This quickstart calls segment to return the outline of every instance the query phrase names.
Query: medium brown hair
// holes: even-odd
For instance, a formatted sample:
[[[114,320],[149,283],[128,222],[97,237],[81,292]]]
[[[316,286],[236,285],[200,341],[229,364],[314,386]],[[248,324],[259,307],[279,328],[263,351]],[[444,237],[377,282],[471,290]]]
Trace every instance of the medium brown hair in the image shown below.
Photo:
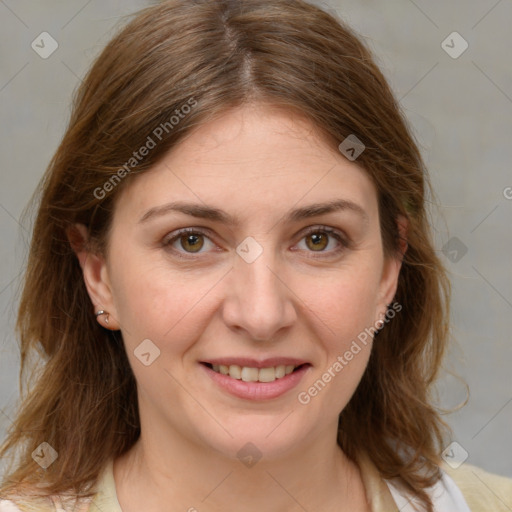
[[[385,479],[399,476],[430,512],[433,507],[424,489],[439,479],[440,453],[448,428],[432,403],[431,390],[447,345],[450,287],[445,271],[434,250],[425,201],[433,195],[422,158],[399,105],[365,43],[338,18],[302,0],[174,0],[144,9],[107,44],[75,93],[72,114],[66,132],[40,184],[41,199],[34,227],[17,324],[21,345],[20,388],[32,352],[43,355],[0,454],[20,449],[19,459],[0,489],[3,496],[24,484],[45,484],[44,494],[71,492],[88,497],[104,463],[130,450],[140,433],[135,380],[119,333],[105,330],[97,323],[78,262],[65,232],[76,222],[86,225],[98,251],[105,250],[116,198],[134,176],[150,168],[194,128],[250,101],[276,105],[301,114],[314,124],[334,150],[348,135],[356,135],[367,147],[357,160],[376,186],[383,244],[387,258],[399,252],[398,215],[408,218],[408,248],[403,261],[395,298],[403,310],[377,335],[366,371],[353,397],[340,415],[338,443],[352,460],[359,451],[366,451]],[[35,463],[30,454],[44,441],[59,451],[57,460],[44,471]],[[123,167],[162,125],[167,128],[152,150],[133,165]],[[169,119],[193,98],[195,106],[171,128]]]

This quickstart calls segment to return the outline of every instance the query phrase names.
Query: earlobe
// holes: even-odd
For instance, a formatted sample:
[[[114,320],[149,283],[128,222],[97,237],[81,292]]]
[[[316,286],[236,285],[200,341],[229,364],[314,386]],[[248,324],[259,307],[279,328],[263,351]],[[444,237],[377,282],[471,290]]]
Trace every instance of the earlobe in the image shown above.
[[[117,320],[117,315],[113,300],[107,266],[105,259],[102,255],[91,250],[87,228],[81,224],[76,224],[68,229],[66,233],[71,246],[79,262],[82,272],[87,291],[93,306],[91,313],[95,315],[99,323],[103,326],[111,330],[119,329],[119,324]],[[108,311],[108,315],[96,315],[96,311]],[[108,318],[108,322],[104,321]]]

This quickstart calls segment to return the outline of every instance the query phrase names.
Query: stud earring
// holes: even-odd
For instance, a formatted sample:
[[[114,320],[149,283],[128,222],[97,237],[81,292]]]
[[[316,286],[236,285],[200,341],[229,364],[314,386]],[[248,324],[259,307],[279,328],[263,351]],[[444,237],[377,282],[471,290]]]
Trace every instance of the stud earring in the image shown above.
[[[106,315],[105,322],[107,325],[109,322],[109,313],[103,310],[100,310],[95,313],[96,318],[97,317],[98,317],[105,314]]]

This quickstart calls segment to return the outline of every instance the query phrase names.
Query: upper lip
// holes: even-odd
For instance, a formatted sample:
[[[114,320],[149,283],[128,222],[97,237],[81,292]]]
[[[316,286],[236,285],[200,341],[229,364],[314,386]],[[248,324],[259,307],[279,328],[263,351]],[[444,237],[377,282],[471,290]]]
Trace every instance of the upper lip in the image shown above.
[[[299,366],[303,364],[309,364],[308,361],[296,358],[286,357],[274,357],[263,359],[256,359],[248,357],[223,357],[200,361],[203,363],[208,363],[214,365],[223,365],[227,366],[236,365],[243,367],[259,368],[276,367],[282,365],[290,365]]]

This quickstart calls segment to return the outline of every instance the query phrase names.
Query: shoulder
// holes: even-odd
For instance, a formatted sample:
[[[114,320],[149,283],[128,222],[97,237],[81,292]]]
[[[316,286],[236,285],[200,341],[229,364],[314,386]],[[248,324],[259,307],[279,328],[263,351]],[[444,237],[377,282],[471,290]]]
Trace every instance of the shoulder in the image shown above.
[[[109,458],[90,490],[90,494],[79,497],[71,491],[67,491],[60,494],[45,496],[41,495],[41,490],[29,485],[23,486],[19,485],[7,495],[0,496],[0,512],[122,512],[115,499],[110,496],[115,496],[115,484],[113,476],[113,461]]]
[[[463,495],[468,505],[472,512],[486,512],[490,510],[494,512],[510,512],[512,509],[512,478],[502,476],[488,472],[478,467],[465,463],[455,469],[443,462],[440,467],[451,477]]]
[[[0,500],[0,512],[20,512],[20,510],[12,501],[8,500]]]
[[[11,497],[8,499],[0,499],[0,512],[88,512],[91,499],[86,499],[79,502],[76,499],[64,496],[52,496],[48,497],[32,496],[22,495],[24,496]]]
[[[33,496],[28,496],[24,494],[17,496],[9,496],[9,499],[4,499],[0,500],[0,512],[30,512],[34,511],[47,512],[55,512],[56,508],[52,503],[51,499]]]
[[[37,510],[43,512],[55,512],[56,510],[49,500],[37,499],[19,496],[21,497],[12,497],[9,500],[5,499],[0,500],[0,512],[29,512]]]

